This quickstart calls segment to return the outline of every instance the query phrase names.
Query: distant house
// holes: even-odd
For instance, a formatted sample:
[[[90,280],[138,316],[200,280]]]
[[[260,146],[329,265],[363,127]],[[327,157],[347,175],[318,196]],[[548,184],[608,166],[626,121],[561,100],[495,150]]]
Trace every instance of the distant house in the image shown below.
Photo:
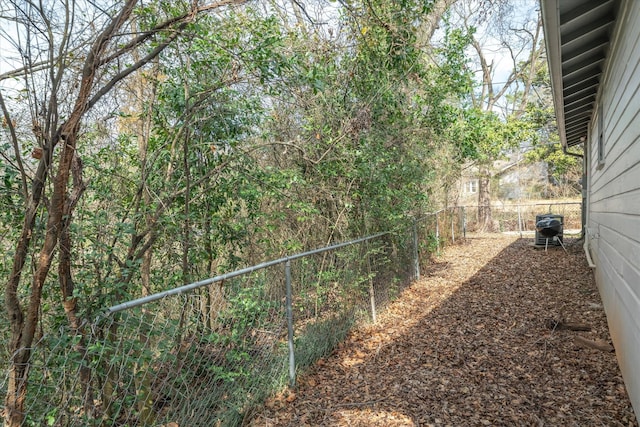
[[[497,187],[495,192],[500,200],[520,200],[545,198],[548,194],[547,188],[550,184],[548,178],[546,163],[542,162],[529,163],[524,161],[521,156],[516,153],[506,160],[494,162],[495,175]]]
[[[477,204],[478,198],[479,181],[478,176],[478,170],[476,166],[472,165],[469,165],[465,168],[464,168],[452,195],[458,204],[463,205],[473,205]]]
[[[493,181],[492,186],[492,194],[501,200],[517,200],[534,198],[538,199],[547,197],[549,183],[546,163],[542,162],[531,163],[523,161],[515,152],[514,153],[503,160],[495,161],[492,166]],[[477,166],[470,166],[465,168],[459,180],[458,189],[458,203],[469,206],[477,204],[479,179]]]
[[[640,416],[640,0],[541,0],[548,55],[559,133],[564,147],[582,146],[584,150],[584,167],[585,247],[595,266],[595,276],[606,312],[620,367],[636,414]]]

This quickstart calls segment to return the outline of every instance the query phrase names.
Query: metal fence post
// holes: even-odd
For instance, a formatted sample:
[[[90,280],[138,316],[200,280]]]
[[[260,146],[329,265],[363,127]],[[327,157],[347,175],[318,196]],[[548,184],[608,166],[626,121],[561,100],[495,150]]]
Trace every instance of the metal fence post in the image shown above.
[[[462,221],[463,239],[467,240],[466,239],[466,209],[463,205],[462,210]]]
[[[286,308],[288,328],[288,338],[289,360],[289,372],[290,386],[295,386],[295,374],[296,369],[295,366],[294,341],[293,315],[292,302],[292,295],[291,272],[290,261],[288,258],[285,263],[286,296]]]
[[[415,280],[419,280],[420,278],[419,252],[419,246],[417,226],[417,222],[415,218],[413,220],[412,234],[413,234],[414,270]]]
[[[451,215],[451,237],[452,243],[455,243],[455,238],[454,221],[454,215],[452,210]]]
[[[368,240],[365,245],[367,260],[367,270],[369,281],[369,291],[371,311],[372,323],[377,323],[376,301],[375,298],[375,291],[372,273],[370,256],[369,245]]]
[[[520,238],[524,237],[523,236],[522,222],[521,207],[519,203],[517,207],[518,219],[518,226]]]
[[[435,213],[436,225],[436,250],[439,254],[440,250],[440,234],[439,225],[438,212]]]

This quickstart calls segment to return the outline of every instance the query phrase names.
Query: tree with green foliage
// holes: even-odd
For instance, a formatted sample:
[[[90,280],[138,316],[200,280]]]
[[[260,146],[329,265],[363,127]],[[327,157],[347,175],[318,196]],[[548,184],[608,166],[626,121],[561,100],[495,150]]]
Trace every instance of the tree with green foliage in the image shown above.
[[[556,128],[550,80],[545,58],[540,58],[541,65],[537,67],[536,79],[532,87],[537,96],[530,101],[526,107],[523,119],[529,122],[535,131],[535,137],[531,139],[531,145],[525,148],[524,158],[528,163],[544,162],[547,166],[547,174],[548,180],[551,184],[548,192],[550,197],[574,197],[580,194],[580,182],[582,174],[582,158],[581,154],[563,150]]]
[[[80,330],[71,264],[72,241],[70,232],[74,213],[87,185],[83,175],[83,163],[77,151],[87,139],[87,118],[104,106],[104,99],[119,83],[145,67],[177,39],[188,24],[205,11],[222,7],[225,3],[202,5],[175,4],[171,9],[156,9],[155,22],[142,32],[126,31],[145,9],[135,0],[127,0],[106,9],[70,2],[49,5],[30,3],[25,5],[11,2],[2,15],[15,24],[16,38],[4,38],[13,48],[15,69],[2,74],[1,81],[17,80],[16,85],[5,85],[0,96],[0,106],[11,148],[6,168],[13,169],[19,178],[22,225],[20,235],[16,239],[12,263],[5,287],[5,304],[11,331],[8,349],[10,355],[5,403],[5,423],[9,426],[23,425],[29,372],[28,368],[37,327],[41,319],[43,297],[49,293],[45,285],[50,274],[55,254],[59,255],[58,274],[61,301],[73,330]],[[135,248],[143,242],[145,235],[132,235]],[[27,259],[34,257],[33,274],[29,274]],[[30,108],[19,110],[13,107],[23,101]],[[145,52],[136,59],[132,54],[137,48]]]
[[[521,10],[506,2],[457,2],[454,7],[456,24],[462,27],[472,37],[471,46],[475,55],[475,62],[479,67],[479,82],[471,97],[469,107],[464,107],[459,132],[461,136],[462,155],[476,166],[478,173],[478,229],[483,230],[494,230],[491,212],[491,181],[495,174],[492,164],[509,152],[534,143],[537,137],[535,125],[525,113],[535,94],[535,86],[544,63],[541,18],[531,19],[532,9],[523,17],[517,15]],[[498,65],[489,55],[492,42],[499,42],[504,52],[508,54],[511,61],[509,73],[498,80]],[[484,13],[476,13],[479,6]]]
[[[11,2],[0,13],[0,25],[15,24],[17,38],[5,33],[14,69],[0,74],[0,105],[3,135],[0,196],[0,244],[9,256],[3,259],[8,346],[2,366],[6,371],[5,421],[8,426],[24,425],[29,387],[38,380],[28,368],[41,338],[51,331],[63,331],[56,344],[70,347],[78,360],[85,360],[89,333],[103,337],[106,348],[131,332],[118,322],[89,330],[85,327],[109,306],[272,257],[375,232],[404,230],[411,216],[418,217],[440,201],[434,195],[453,178],[460,159],[453,154],[458,147],[479,148],[479,142],[457,138],[461,105],[471,86],[463,52],[471,38],[452,30],[439,48],[424,46],[449,1],[342,2],[323,13],[331,23],[317,22],[299,2],[271,2],[257,5],[236,1],[197,3],[129,0],[111,4],[109,8],[71,1],[51,5]],[[116,415],[116,399],[129,392],[107,360],[98,365],[80,364],[80,385],[60,387],[79,396],[78,410],[89,420],[109,419]],[[264,305],[255,300],[260,293],[217,287],[202,290],[196,319],[213,330],[232,312],[251,316]],[[130,369],[136,404],[127,409],[142,426],[155,424],[148,373],[152,368],[150,355],[138,359],[120,354]],[[193,332],[179,330],[179,342],[162,344],[176,355]],[[142,342],[157,339],[141,328],[129,348],[133,353]]]

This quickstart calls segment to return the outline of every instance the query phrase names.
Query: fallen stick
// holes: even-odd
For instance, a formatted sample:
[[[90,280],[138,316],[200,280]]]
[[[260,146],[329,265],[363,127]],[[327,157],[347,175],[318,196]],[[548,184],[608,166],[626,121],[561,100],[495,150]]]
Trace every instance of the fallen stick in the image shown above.
[[[565,329],[575,331],[591,331],[591,327],[589,325],[576,323],[561,323],[560,325],[561,329]]]
[[[576,336],[574,341],[578,344],[595,349],[606,352],[612,352],[616,349],[612,346],[607,342],[599,339],[594,341],[585,338],[580,336]]]
[[[590,325],[578,323],[574,323],[568,322],[558,321],[554,319],[548,319],[547,322],[547,327],[552,330],[560,330],[583,331],[591,331]]]

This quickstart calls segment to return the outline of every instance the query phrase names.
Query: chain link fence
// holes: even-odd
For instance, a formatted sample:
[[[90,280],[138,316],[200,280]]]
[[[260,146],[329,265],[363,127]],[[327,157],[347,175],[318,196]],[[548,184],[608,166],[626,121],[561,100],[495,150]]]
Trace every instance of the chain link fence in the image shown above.
[[[518,232],[522,234],[535,232],[536,216],[543,214],[551,213],[563,216],[563,227],[565,235],[580,235],[582,228],[582,204],[579,202],[549,202],[547,203],[525,203],[521,204],[509,203],[495,203],[490,206],[495,230],[502,232]],[[469,227],[472,231],[478,214],[478,206],[467,206],[466,209]]]
[[[465,238],[464,208],[452,208],[418,218],[404,231],[383,233],[271,261],[112,307],[80,329],[43,330],[32,352],[26,398],[26,426],[239,426],[265,398],[295,381],[296,374],[332,351],[354,325],[375,320],[377,314],[420,274],[420,269],[426,267],[434,253]],[[7,376],[0,382],[0,391],[6,392]]]

